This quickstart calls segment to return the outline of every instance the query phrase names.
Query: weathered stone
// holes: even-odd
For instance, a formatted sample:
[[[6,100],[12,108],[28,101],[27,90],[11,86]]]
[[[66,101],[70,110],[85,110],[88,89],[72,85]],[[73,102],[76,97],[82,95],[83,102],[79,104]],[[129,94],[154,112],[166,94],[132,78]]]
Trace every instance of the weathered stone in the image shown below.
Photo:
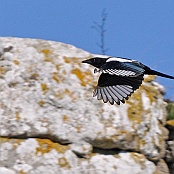
[[[155,171],[159,174],[169,174],[169,170],[167,165],[163,159],[160,159],[158,163],[157,164],[157,171]]]
[[[165,159],[168,165],[171,172],[171,174],[173,174],[174,172],[174,140],[172,141],[167,141],[167,147],[166,152]]]
[[[174,120],[169,120],[166,122],[166,126],[169,131],[169,140],[174,140]]]
[[[124,174],[152,174],[156,171],[156,167],[153,162],[147,160],[144,155],[138,153],[130,152],[121,152],[116,155],[104,155],[95,153],[91,153],[88,158],[80,158],[75,154],[71,150],[70,145],[60,145],[59,143],[55,143],[47,139],[35,139],[30,138],[26,140],[12,139],[5,139],[1,138],[1,151],[3,152],[0,159],[0,165],[8,167],[8,169],[1,167],[0,171],[12,171],[8,174],[28,173],[26,174],[65,174],[63,173],[70,174],[74,173],[77,174],[87,174],[91,173],[100,174],[121,174],[124,170]]]
[[[74,157],[75,154],[89,157],[92,152],[92,147],[96,148],[109,149],[114,148],[139,152],[143,154],[149,159],[155,161],[164,157],[165,151],[165,142],[167,135],[165,127],[166,115],[165,104],[162,94],[162,87],[156,83],[152,82],[155,76],[146,76],[145,80],[141,86],[124,105],[117,106],[117,105],[104,104],[92,97],[92,92],[97,82],[98,76],[93,74],[93,68],[88,65],[81,64],[81,61],[93,56],[87,52],[70,45],[55,42],[32,39],[6,38],[0,38],[0,94],[1,98],[0,103],[0,136],[7,138],[7,144],[10,148],[10,138],[24,139],[28,139],[37,146],[36,140],[29,138],[39,138],[48,139],[60,144],[69,143],[73,144],[68,152]],[[31,159],[26,156],[24,165],[22,159],[17,162],[30,168],[34,166],[28,164]],[[14,163],[15,157],[11,151],[11,154],[14,158],[9,157],[9,164]],[[34,148],[30,144],[24,148],[28,148],[29,153]],[[107,160],[114,158],[113,156],[105,157],[103,154],[102,159]],[[41,164],[39,171],[46,169]],[[91,159],[98,160],[98,156]],[[52,170],[48,167],[48,173]],[[52,160],[52,155],[48,157]],[[3,168],[5,164],[0,164]],[[154,166],[151,162],[149,163]]]
[[[8,169],[4,167],[0,167],[0,173],[3,174],[15,174],[17,173],[12,170]]]

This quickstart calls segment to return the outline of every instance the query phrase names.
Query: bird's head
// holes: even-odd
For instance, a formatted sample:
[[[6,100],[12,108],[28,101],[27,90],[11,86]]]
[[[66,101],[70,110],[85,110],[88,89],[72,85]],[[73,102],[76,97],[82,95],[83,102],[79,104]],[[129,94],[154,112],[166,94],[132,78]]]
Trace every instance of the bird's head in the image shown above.
[[[108,58],[103,58],[96,57],[82,61],[82,63],[87,63],[97,68],[99,68],[104,64],[106,63],[107,59]]]

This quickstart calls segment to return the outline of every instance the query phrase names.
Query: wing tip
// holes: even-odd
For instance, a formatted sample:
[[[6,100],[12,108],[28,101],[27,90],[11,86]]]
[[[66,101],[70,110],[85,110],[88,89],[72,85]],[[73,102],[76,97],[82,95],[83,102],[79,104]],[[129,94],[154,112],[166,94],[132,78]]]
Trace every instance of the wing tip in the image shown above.
[[[125,95],[127,96],[122,96],[122,99],[120,99],[116,96],[112,96],[115,95],[110,93],[108,97],[108,94],[106,94],[107,89],[108,90],[107,86],[105,89],[105,87],[101,87],[97,86],[94,91],[93,93],[93,97],[96,97],[96,95],[98,100],[102,100],[104,104],[105,103],[109,103],[108,102],[112,105],[116,104],[119,105],[122,103],[123,104],[127,103],[126,102],[126,100],[128,100],[130,96],[134,93],[135,90],[134,89],[131,91],[128,92],[130,93]],[[103,94],[103,91],[105,93]],[[106,96],[102,96],[104,95],[105,95]]]

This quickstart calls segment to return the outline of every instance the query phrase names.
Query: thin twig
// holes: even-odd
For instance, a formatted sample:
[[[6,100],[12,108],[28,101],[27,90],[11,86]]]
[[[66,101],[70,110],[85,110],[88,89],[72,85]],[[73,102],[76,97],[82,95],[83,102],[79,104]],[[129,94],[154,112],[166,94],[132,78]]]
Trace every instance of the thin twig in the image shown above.
[[[108,47],[106,50],[105,45],[105,34],[107,30],[105,29],[105,25],[107,17],[108,14],[107,14],[105,9],[103,9],[101,15],[101,24],[100,24],[97,22],[93,22],[93,24],[92,28],[96,30],[100,35],[100,43],[97,42],[96,45],[97,43],[98,47],[102,48],[101,49],[102,54],[105,55],[106,53],[107,50],[108,52]]]

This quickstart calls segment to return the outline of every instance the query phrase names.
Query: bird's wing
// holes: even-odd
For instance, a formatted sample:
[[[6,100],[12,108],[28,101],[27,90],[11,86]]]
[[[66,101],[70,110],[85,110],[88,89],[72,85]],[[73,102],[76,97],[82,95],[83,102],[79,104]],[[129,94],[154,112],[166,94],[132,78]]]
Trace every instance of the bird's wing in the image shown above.
[[[109,61],[111,62],[106,62],[101,68],[101,69],[103,73],[107,73],[113,75],[129,77],[135,77],[140,75],[144,73],[145,70],[143,68],[138,62],[125,62],[113,61]]]
[[[136,77],[126,77],[111,75],[107,73],[102,73],[99,78],[97,87],[96,88],[94,91],[93,95],[94,97],[97,96],[97,99],[100,100],[102,99],[104,103],[107,103],[108,101],[113,105],[115,101],[119,106],[121,100],[122,103],[125,103],[125,99],[127,100],[130,95],[137,89],[138,89],[141,84],[142,84],[143,78],[143,74]]]

